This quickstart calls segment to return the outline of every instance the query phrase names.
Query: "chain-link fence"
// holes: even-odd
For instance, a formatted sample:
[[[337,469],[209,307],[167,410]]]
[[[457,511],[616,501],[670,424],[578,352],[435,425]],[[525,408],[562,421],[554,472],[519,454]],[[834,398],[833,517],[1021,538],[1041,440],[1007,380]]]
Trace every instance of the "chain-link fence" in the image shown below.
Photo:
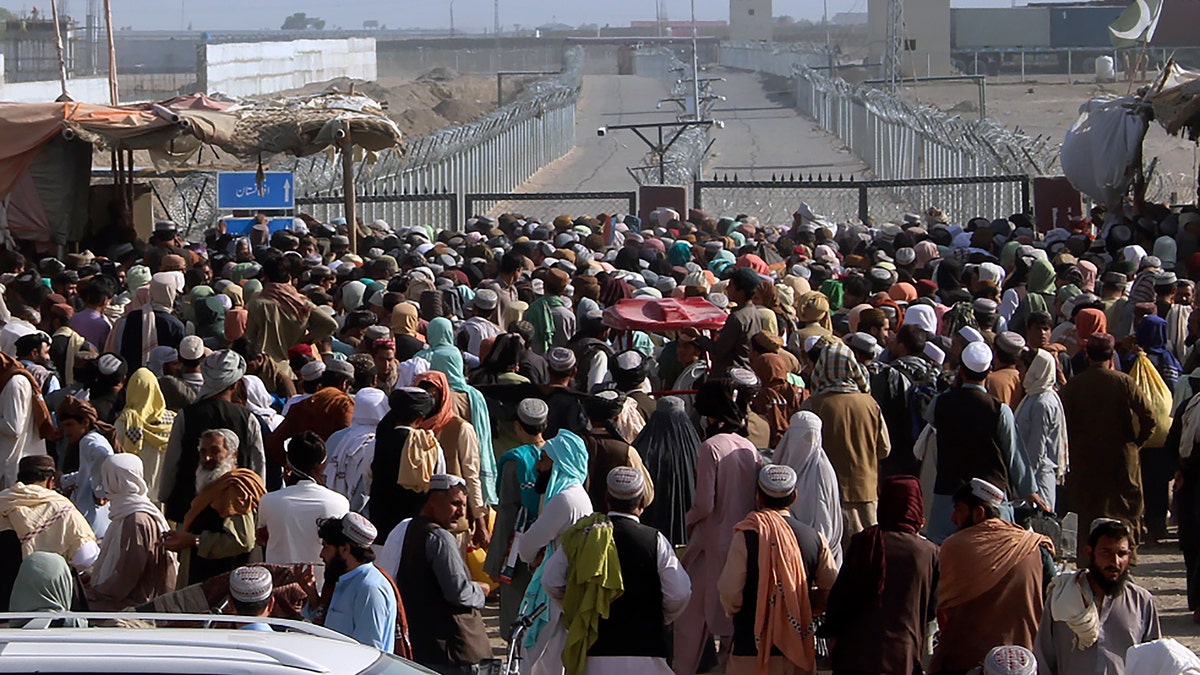
[[[622,213],[633,214],[637,212],[637,193],[633,191],[616,192],[519,193],[475,193],[465,195],[464,201],[467,217],[478,215],[498,216],[504,213],[516,213],[539,217],[544,223],[563,213],[572,217]]]
[[[722,44],[721,63],[726,66],[792,78],[797,110],[837,137],[881,180],[935,179],[957,177],[989,177],[1011,175],[1039,175],[1047,173],[1057,160],[1057,145],[1048,137],[1032,137],[1007,129],[992,120],[966,120],[865,85],[855,85],[808,68],[821,57],[815,48],[778,46],[768,44]],[[1005,209],[1013,203],[1011,190],[977,186],[970,190],[941,190],[936,183],[927,191],[908,190],[897,194],[899,201],[919,210],[934,205],[956,219],[1013,212]]]
[[[1024,176],[1008,176],[891,180],[855,180],[829,176],[797,180],[751,181],[724,180],[696,181],[693,187],[694,207],[708,212],[731,216],[742,213],[755,216],[765,223],[788,224],[800,202],[804,202],[816,213],[838,220],[858,219],[877,222],[899,222],[905,213],[919,210],[922,204],[939,204],[943,210],[967,214],[966,218],[994,213],[1008,214],[1029,211],[1030,181]],[[977,203],[989,203],[996,210],[973,213],[969,210]]]

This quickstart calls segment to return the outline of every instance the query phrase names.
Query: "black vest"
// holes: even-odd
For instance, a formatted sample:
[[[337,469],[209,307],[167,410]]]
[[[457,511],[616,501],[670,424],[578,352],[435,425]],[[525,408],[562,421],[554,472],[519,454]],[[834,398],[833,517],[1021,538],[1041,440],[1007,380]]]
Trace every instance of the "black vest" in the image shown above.
[[[742,606],[732,618],[734,629],[732,654],[740,656],[756,656],[758,652],[755,637],[755,624],[757,605],[759,579],[758,575],[759,565],[758,559],[759,533],[750,529],[734,536],[744,536],[747,548],[746,577],[743,591]],[[789,515],[783,515],[785,522],[791,527],[800,551],[806,578],[811,586],[820,551],[820,536],[815,529],[797,520]],[[781,654],[777,648],[773,648],[773,655]]]
[[[426,555],[426,540],[439,526],[423,516],[417,515],[409,524],[402,547],[400,568],[396,580],[406,613],[411,619],[409,626],[414,661],[431,666],[458,665],[473,665],[492,655],[480,610],[452,606],[445,600],[433,567]]]
[[[940,395],[935,401],[934,422],[937,432],[937,473],[934,489],[935,494],[952,495],[975,477],[986,481],[1007,492],[1007,463],[997,443],[996,434],[1001,412],[1001,402],[987,392],[971,387],[956,387]]]
[[[195,496],[195,476],[199,461],[200,436],[207,430],[225,428],[234,432],[241,440],[238,456],[238,467],[248,468],[251,449],[247,440],[252,413],[247,409],[221,399],[209,398],[186,407],[183,411],[183,425],[180,456],[176,468],[175,481],[165,501],[165,514],[168,519],[177,522],[182,522]]]
[[[668,657],[668,632],[663,620],[663,598],[658,566],[658,531],[629,518],[612,517],[614,541],[620,565],[624,589],[622,595],[611,604],[609,618],[600,620],[597,640],[588,651],[588,656]]]

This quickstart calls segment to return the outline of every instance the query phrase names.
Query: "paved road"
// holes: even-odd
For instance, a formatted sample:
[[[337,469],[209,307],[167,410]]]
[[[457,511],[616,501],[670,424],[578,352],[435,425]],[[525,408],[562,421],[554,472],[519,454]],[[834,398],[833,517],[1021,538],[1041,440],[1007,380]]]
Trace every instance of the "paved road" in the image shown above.
[[[866,167],[842,146],[839,140],[816,127],[813,122],[799,115],[791,106],[790,94],[771,90],[773,83],[764,83],[756,74],[719,70],[712,74],[725,77],[727,81],[714,83],[715,90],[727,99],[714,105],[713,118],[725,122],[725,128],[714,131],[715,143],[706,167],[705,177],[710,179],[714,172],[732,176],[736,173],[740,179],[768,180],[774,175],[830,173],[861,176]]]
[[[576,121],[576,146],[570,153],[539,171],[517,191],[521,192],[634,190],[638,186],[626,168],[639,165],[648,150],[642,142],[630,131],[614,131],[603,137],[597,137],[596,130],[605,125],[673,121],[673,114],[666,110],[655,110],[655,104],[668,93],[665,82],[643,76],[585,76],[581,98],[577,106]]]

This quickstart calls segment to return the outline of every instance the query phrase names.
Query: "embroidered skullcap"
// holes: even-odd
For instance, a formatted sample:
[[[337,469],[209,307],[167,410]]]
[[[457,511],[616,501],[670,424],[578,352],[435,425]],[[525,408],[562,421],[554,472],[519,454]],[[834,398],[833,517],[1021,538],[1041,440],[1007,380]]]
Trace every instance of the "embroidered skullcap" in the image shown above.
[[[763,467],[759,472],[757,480],[758,487],[765,495],[775,498],[784,498],[790,495],[795,489],[797,478],[796,472],[790,466],[774,464],[770,464]]]
[[[939,366],[943,364],[945,360],[945,352],[935,344],[931,342],[927,342],[923,351],[924,356]]]
[[[915,249],[908,247],[903,247],[896,250],[895,257],[896,263],[902,266],[906,266],[915,262]]]
[[[264,567],[258,566],[242,566],[230,573],[229,580],[230,594],[234,600],[246,603],[262,602],[271,597],[273,589],[273,581],[270,571]]]
[[[376,527],[365,517],[355,512],[351,512],[342,517],[342,532],[350,542],[361,548],[368,548],[375,540],[378,533]]]
[[[518,419],[525,424],[531,426],[539,426],[545,424],[548,418],[548,406],[545,401],[535,398],[526,398],[519,403],[517,411]]]
[[[992,314],[998,312],[998,306],[996,302],[987,298],[978,298],[973,301],[972,305],[975,312],[987,314]]]
[[[99,357],[97,363],[100,373],[107,376],[116,374],[120,369],[123,364],[122,360],[118,355],[107,353]]]
[[[1089,531],[1089,536],[1102,526],[1113,525],[1125,526],[1125,522],[1118,519],[1103,517],[1099,517],[1092,520],[1089,526],[1088,533]]]
[[[493,290],[484,288],[477,291],[473,303],[475,307],[485,311],[490,311],[496,308],[498,301],[498,294]]]
[[[983,669],[984,675],[1032,675],[1037,672],[1037,662],[1033,653],[1023,646],[1012,645],[993,648],[986,656]]]
[[[641,472],[631,467],[616,467],[609,471],[606,481],[608,493],[614,498],[622,500],[630,500],[640,497],[645,492],[645,481]]]
[[[466,482],[462,477],[451,474],[433,474],[430,479],[429,486],[430,491],[447,491],[457,487],[466,487]]]
[[[326,369],[325,364],[321,361],[313,361],[304,365],[300,371],[301,379],[306,382],[314,382],[320,379],[323,375]]]
[[[571,350],[564,347],[554,347],[547,352],[546,357],[547,363],[550,369],[556,372],[564,373],[570,370],[576,366],[576,359],[575,355]]]
[[[354,378],[354,366],[345,360],[336,359],[330,361],[326,366],[326,372],[330,372],[342,375],[349,378]]]
[[[972,494],[987,504],[996,507],[1002,505],[1005,499],[1005,493],[999,488],[987,481],[977,478],[972,478],[970,483]]]
[[[963,351],[961,357],[961,362],[966,368],[974,373],[984,373],[990,370],[993,357],[992,351],[985,342],[980,341],[970,343]]]
[[[1020,354],[1026,348],[1026,341],[1020,334],[1012,331],[1005,331],[996,336],[995,345],[997,350],[1006,354],[1013,356]]]

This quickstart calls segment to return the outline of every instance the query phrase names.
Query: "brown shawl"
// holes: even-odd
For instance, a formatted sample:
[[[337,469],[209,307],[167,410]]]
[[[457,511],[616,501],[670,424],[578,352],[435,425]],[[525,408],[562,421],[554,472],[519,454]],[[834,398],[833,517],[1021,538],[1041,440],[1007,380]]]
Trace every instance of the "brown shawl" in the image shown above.
[[[306,298],[290,283],[268,282],[256,297],[271,300],[279,304],[283,313],[302,323],[306,323],[313,307],[310,301]]]
[[[15,358],[5,353],[0,352],[0,392],[13,377],[22,376],[29,380],[34,395],[32,405],[34,412],[36,424],[41,438],[53,438],[58,435],[41,392],[41,388],[34,376]]]
[[[997,518],[992,518],[951,535],[942,545],[940,550],[939,611],[961,605],[990,590],[1027,556],[1044,545],[1053,553],[1053,545],[1047,537],[1026,530]]]
[[[206,508],[211,507],[223,518],[248,514],[257,509],[260,499],[266,492],[266,487],[261,477],[252,470],[239,468],[215,480],[196,496],[185,516],[182,526],[183,531],[189,530],[193,522]]]

